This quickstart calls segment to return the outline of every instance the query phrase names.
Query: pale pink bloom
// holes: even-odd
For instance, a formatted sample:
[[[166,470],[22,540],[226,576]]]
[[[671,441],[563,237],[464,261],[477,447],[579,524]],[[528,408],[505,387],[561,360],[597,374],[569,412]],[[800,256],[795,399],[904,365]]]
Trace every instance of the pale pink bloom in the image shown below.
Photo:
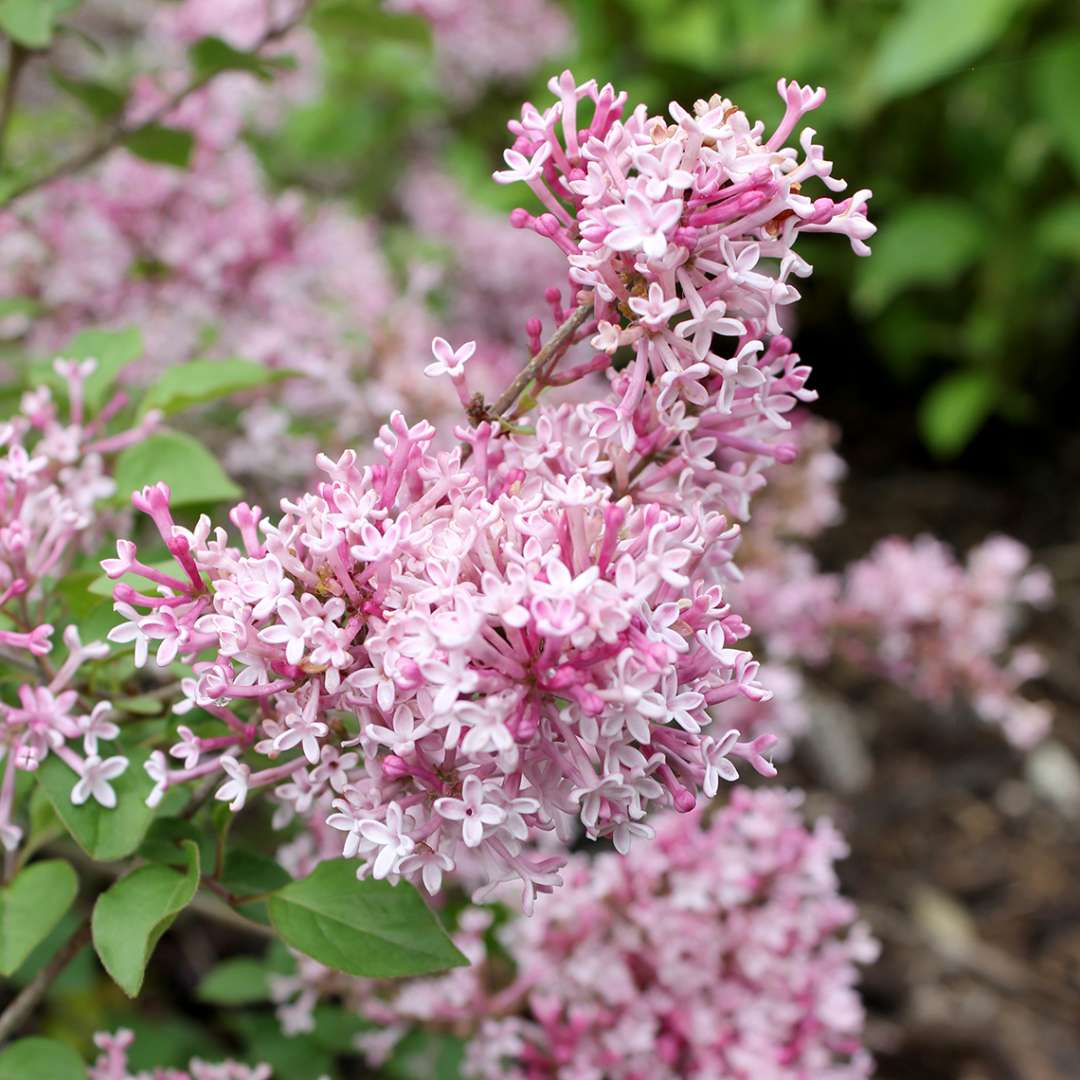
[[[109,781],[121,775],[126,769],[129,763],[127,758],[118,755],[103,760],[94,754],[85,759],[81,767],[80,778],[73,788],[70,795],[71,801],[74,805],[81,805],[92,798],[102,806],[109,809],[115,808],[117,801],[116,794]]]
[[[220,766],[229,779],[216,790],[215,799],[228,803],[230,811],[237,812],[244,807],[247,798],[251,771],[248,766],[229,755],[223,755],[220,760]]]
[[[506,810],[485,800],[484,784],[474,775],[470,774],[464,781],[461,798],[442,797],[435,802],[435,811],[447,821],[460,822],[465,846],[476,848],[484,838],[485,826],[493,827],[502,824],[506,818]]]

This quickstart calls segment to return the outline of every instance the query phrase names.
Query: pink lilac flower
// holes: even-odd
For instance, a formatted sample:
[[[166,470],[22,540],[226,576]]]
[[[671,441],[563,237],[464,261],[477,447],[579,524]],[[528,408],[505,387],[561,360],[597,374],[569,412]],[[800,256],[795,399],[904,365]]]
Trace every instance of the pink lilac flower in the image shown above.
[[[807,128],[801,137],[802,153],[782,145],[803,113],[822,104],[824,92],[804,93],[782,81],[779,90],[788,107],[780,128],[769,138],[762,122],[752,124],[735,104],[719,97],[697,103],[692,114],[672,103],[674,123],[639,106],[626,116],[626,95],[591,81],[579,84],[566,72],[548,84],[558,100],[543,111],[528,103],[512,126],[514,154],[539,164],[527,180],[546,212],[514,211],[511,223],[552,240],[566,257],[574,284],[588,289],[596,322],[597,371],[607,367],[614,396],[592,404],[591,437],[645,457],[647,468],[631,489],[636,498],[677,499],[680,486],[700,491],[704,503],[740,520],[749,517],[749,497],[764,484],[763,469],[796,457],[788,416],[797,402],[815,399],[806,384],[809,373],[780,331],[779,310],[800,297],[793,283],[812,269],[793,249],[803,229],[842,232],[863,255],[873,227],[865,220],[866,191],[839,203],[828,196],[811,199],[805,189],[817,179],[833,192],[843,189]],[[620,346],[634,350],[628,365],[616,374],[610,358]],[[517,178],[499,173],[502,183]]]
[[[1046,704],[1027,700],[1018,693],[1025,681],[1042,673],[1042,663],[1030,649],[1010,647],[1010,636],[1022,608],[1028,605],[1044,606],[1052,596],[1052,584],[1044,569],[1030,567],[1030,552],[1020,542],[1004,536],[992,537],[970,551],[964,564],[958,562],[943,544],[927,535],[909,542],[895,537],[880,542],[870,554],[847,569],[835,619],[836,650],[856,663],[864,663],[909,690],[916,697],[942,706],[958,695],[970,702],[981,719],[1000,726],[1007,737],[1018,746],[1031,746],[1050,728],[1050,710]]]
[[[807,829],[800,820],[798,794],[740,788],[717,814],[656,815],[654,840],[622,855],[571,856],[558,897],[541,898],[531,919],[514,918],[494,932],[500,951],[490,949],[492,912],[474,908],[463,911],[454,939],[471,963],[444,976],[383,984],[341,976],[299,956],[297,974],[276,979],[272,991],[283,1015],[302,1028],[309,1023],[317,1001],[332,995],[379,1026],[381,1037],[360,1043],[374,1066],[405,1034],[418,1028],[451,1028],[468,1035],[465,1072],[482,1080],[561,1080],[588,1075],[618,1080],[729,1077],[735,1080],[795,1080],[806,1077],[848,1080],[871,1075],[872,1061],[862,1042],[863,1010],[855,987],[859,966],[874,961],[878,948],[849,901],[839,895],[834,863],[847,853],[842,838],[826,819]]]
[[[8,851],[18,845],[22,830],[12,822],[15,771],[35,771],[51,753],[73,770],[72,802],[81,804],[91,798],[105,806],[115,805],[115,794],[109,782],[124,770],[128,760],[120,754],[106,757],[102,744],[120,735],[109,702],[98,701],[85,713],[75,688],[82,664],[103,658],[109,650],[103,642],[82,643],[77,626],[69,625],[62,631],[64,661],[54,668],[47,658],[53,653],[55,629],[43,616],[55,597],[55,583],[69,571],[78,556],[95,548],[106,530],[117,528],[120,518],[102,508],[101,502],[116,491],[106,469],[106,455],[137,442],[156,427],[161,415],[151,412],[136,428],[115,434],[106,433],[106,421],[126,403],[126,395],[118,394],[94,417],[86,415],[84,383],[97,367],[93,359],[73,363],[60,358],[53,364],[67,391],[66,416],[46,385],[24,393],[19,412],[0,426],[0,608],[10,629],[0,630],[0,655],[16,666],[27,667],[19,654],[26,654],[40,673],[15,687],[18,704],[0,703],[0,758],[3,762],[0,784],[0,841]]]
[[[1042,673],[1043,663],[1033,648],[1011,642],[1025,608],[1045,606],[1053,592],[1047,572],[1031,565],[1030,551],[1010,537],[993,537],[971,550],[963,564],[939,541],[925,535],[910,541],[895,536],[879,542],[867,557],[854,561],[841,574],[823,573],[805,543],[839,518],[841,507],[834,487],[844,466],[822,439],[827,433],[806,421],[795,429],[811,449],[794,467],[772,470],[738,554],[743,577],[730,590],[754,628],[755,636],[766,657],[787,667],[786,678],[799,677],[792,664],[813,668],[840,663],[859,671],[890,679],[917,699],[944,708],[962,701],[1019,747],[1030,746],[1045,734],[1051,721],[1048,705],[1022,696],[1023,684]],[[764,707],[749,706],[738,722],[746,730],[785,731],[789,724],[778,712],[785,700],[794,704],[789,735],[806,728],[805,709],[798,708],[796,691],[764,678],[777,695]]]
[[[81,767],[80,778],[71,792],[71,802],[75,805],[80,805],[92,799],[105,808],[111,809],[116,806],[117,798],[114,790],[109,782],[123,773],[129,765],[127,758],[117,755],[104,760],[92,754],[84,760]]]

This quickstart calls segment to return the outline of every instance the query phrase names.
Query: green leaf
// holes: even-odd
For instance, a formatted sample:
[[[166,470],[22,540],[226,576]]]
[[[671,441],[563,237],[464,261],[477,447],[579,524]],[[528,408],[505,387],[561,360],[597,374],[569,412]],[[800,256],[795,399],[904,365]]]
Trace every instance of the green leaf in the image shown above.
[[[1037,223],[1036,234],[1040,246],[1049,254],[1080,260],[1080,198],[1072,198],[1050,209]]]
[[[270,998],[267,970],[261,962],[251,957],[238,957],[226,960],[213,968],[199,984],[197,995],[200,1000],[211,1004],[226,1005],[244,1005],[265,1002]]]
[[[116,502],[123,504],[129,502],[131,493],[147,485],[163,481],[169,485],[172,493],[171,503],[175,507],[192,504],[211,503],[234,500],[241,495],[241,490],[229,478],[211,453],[192,436],[172,431],[161,431],[124,450],[117,459],[114,476],[117,487]]]
[[[262,57],[258,53],[238,50],[220,38],[211,35],[197,41],[189,48],[189,58],[196,75],[202,78],[210,78],[223,71],[246,71],[265,81],[272,78],[275,65],[272,60]]]
[[[333,969],[354,975],[381,978],[433,973],[469,963],[450,940],[436,918],[413,887],[404,883],[393,887],[385,881],[357,880],[355,860],[337,859],[320,863],[309,877],[289,884],[269,899],[269,912],[273,925],[288,944]]]
[[[394,1080],[460,1080],[463,1075],[465,1044],[463,1040],[450,1034],[430,1031],[413,1030],[395,1048],[391,1059],[382,1068]]]
[[[81,0],[0,0],[0,29],[18,44],[31,49],[42,49],[48,46],[53,36],[56,22],[60,15],[77,7]]]
[[[242,849],[234,849],[227,853],[223,870],[220,876],[220,883],[237,897],[244,897],[279,890],[291,882],[290,876],[277,861],[260,853]]]
[[[155,812],[144,803],[153,785],[143,766],[148,755],[143,750],[133,749],[126,752],[130,762],[125,772],[110,782],[117,796],[117,806],[112,809],[105,808],[92,799],[78,807],[70,801],[70,792],[79,778],[54,755],[49,755],[37,771],[37,778],[65,827],[82,848],[94,859],[100,861],[113,861],[126,857],[139,846]]]
[[[1080,32],[1062,36],[1042,49],[1035,59],[1032,69],[1033,89],[1036,105],[1050,126],[1060,148],[1068,158],[1075,172],[1080,176],[1080,124],[1077,119],[1077,103],[1080,99]]]
[[[287,885],[292,879],[275,860],[259,853],[240,848],[231,850],[226,855],[225,864],[219,879],[222,885],[241,900],[248,897],[262,897]],[[250,919],[265,925],[269,924],[266,904],[263,899],[247,900],[235,909]]]
[[[86,1067],[73,1049],[64,1043],[40,1037],[30,1037],[16,1041],[0,1052],[0,1080],[86,1080]]]
[[[371,1031],[375,1025],[352,1010],[345,1007],[324,1002],[316,1006],[313,1012],[314,1018],[314,1027],[311,1033],[312,1037],[322,1048],[335,1054],[355,1054],[357,1046],[357,1036],[364,1032]]]
[[[856,285],[855,302],[866,312],[875,313],[884,308],[893,297],[912,285],[944,285],[951,282],[974,262],[985,246],[987,233],[974,211],[957,199],[924,199],[907,205],[885,221],[875,239],[873,258],[860,264],[860,275]]]
[[[97,119],[105,121],[113,119],[123,111],[126,100],[125,94],[103,82],[92,80],[81,80],[70,77],[55,69],[50,72],[54,84],[85,107]]]
[[[287,370],[273,370],[251,360],[232,358],[219,360],[197,360],[167,370],[150,389],[140,404],[140,415],[157,408],[167,416],[197,404],[273,383],[296,374]]]
[[[29,297],[8,297],[0,300],[0,318],[7,318],[14,315],[21,315],[29,318],[41,314],[45,309],[41,302]]]
[[[98,897],[94,907],[91,924],[94,947],[107,972],[129,997],[135,997],[141,988],[147,963],[158,941],[177,916],[193,899],[199,886],[200,864],[198,845],[191,841],[184,841],[183,846],[187,856],[187,868],[184,874],[162,865],[142,866],[123,877]]]
[[[78,891],[78,879],[72,867],[65,860],[56,859],[32,863],[23,869],[8,886],[0,890],[0,974],[10,976],[19,968],[34,947],[44,939],[68,910]]]
[[[909,0],[882,33],[870,64],[866,90],[875,101],[882,101],[919,90],[959,71],[997,40],[1007,28],[1015,12],[1025,4],[1027,0]]]
[[[65,388],[66,384],[53,370],[53,357],[80,360],[92,358],[98,362],[96,368],[84,383],[84,399],[89,410],[93,413],[104,404],[120,371],[127,365],[142,355],[143,344],[140,332],[135,327],[116,330],[89,329],[80,332],[47,359],[35,361],[31,368],[31,377],[36,381],[43,381],[54,387]]]
[[[931,451],[941,457],[953,457],[962,450],[994,409],[998,396],[998,385],[988,373],[980,371],[967,371],[947,375],[938,381],[927,393],[920,404],[919,425],[923,440]]]
[[[124,139],[124,145],[133,153],[153,163],[185,168],[189,163],[194,147],[194,139],[190,132],[157,124],[148,124],[135,130]]]
[[[336,1075],[333,1056],[320,1046],[311,1034],[285,1035],[273,1013],[267,1010],[224,1011],[221,1016],[222,1023],[242,1042],[245,1059],[268,1063],[273,1071],[272,1075],[287,1080],[319,1080]]]
[[[214,838],[183,819],[174,817],[159,817],[151,825],[137,853],[140,857],[149,861],[180,869],[186,869],[188,858],[185,841],[194,842],[200,849],[200,862],[207,863],[213,859],[214,847]]]

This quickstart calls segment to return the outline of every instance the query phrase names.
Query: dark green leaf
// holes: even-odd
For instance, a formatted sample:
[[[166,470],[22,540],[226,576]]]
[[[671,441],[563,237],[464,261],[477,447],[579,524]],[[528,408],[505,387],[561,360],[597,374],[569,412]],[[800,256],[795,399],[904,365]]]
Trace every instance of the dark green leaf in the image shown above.
[[[279,890],[289,883],[292,879],[279,863],[267,856],[243,849],[234,849],[227,853],[223,870],[219,882],[234,895],[240,897],[249,896]]]
[[[98,898],[92,914],[92,931],[94,947],[107,972],[129,997],[135,997],[141,988],[147,963],[159,939],[172,923],[179,912],[193,899],[198,888],[200,869],[199,849],[193,841],[185,841],[183,845],[187,856],[187,868],[184,874],[162,865],[149,865],[138,868],[119,880]]]
[[[321,1047],[335,1054],[355,1054],[358,1035],[373,1028],[372,1022],[360,1016],[353,1010],[338,1005],[322,1002],[314,1008],[314,1027],[311,1033],[312,1037]]]
[[[270,369],[253,361],[237,358],[216,360],[197,360],[167,370],[149,390],[140,404],[140,413],[144,414],[153,408],[169,415],[195,405],[276,382],[295,374],[291,371]]]
[[[1077,103],[1080,99],[1080,32],[1061,37],[1044,48],[1036,58],[1032,71],[1034,93],[1038,107],[1050,126],[1059,145],[1069,160],[1076,174],[1080,177],[1080,124],[1077,119]]]
[[[149,124],[136,130],[124,138],[124,145],[132,152],[150,162],[184,168],[189,164],[194,147],[194,139],[190,132],[157,124]]]
[[[110,120],[116,117],[123,111],[126,99],[124,94],[107,84],[93,80],[80,80],[65,75],[57,70],[52,70],[51,76],[54,83],[66,93],[78,101],[100,120]]]
[[[274,63],[254,52],[237,50],[219,37],[209,36],[196,41],[189,49],[189,59],[196,74],[200,77],[209,78],[221,72],[232,70],[249,72],[264,81],[273,76]]]
[[[138,748],[127,751],[129,764],[125,772],[110,782],[117,796],[117,806],[110,810],[91,799],[79,807],[70,801],[70,793],[78,779],[71,769],[54,755],[49,755],[37,771],[38,780],[64,825],[81,847],[97,861],[114,861],[129,855],[138,847],[155,813],[144,804],[153,786],[143,766],[148,754]]]
[[[173,817],[159,817],[151,825],[138,851],[139,856],[149,861],[181,869],[186,869],[188,857],[184,841],[194,842],[200,848],[200,863],[206,863],[212,860],[214,851],[214,838],[184,819]]]
[[[269,910],[272,923],[287,943],[331,968],[354,975],[380,978],[433,973],[469,963],[456,948],[415,889],[404,882],[394,887],[384,881],[357,880],[354,860],[339,859],[322,862],[312,874],[283,888],[270,899]]]
[[[986,243],[987,232],[973,209],[956,199],[925,199],[908,204],[885,221],[875,239],[873,257],[860,264],[855,296],[857,304],[867,312],[879,312],[895,296],[912,285],[944,285],[952,281],[973,263]]]
[[[0,1052],[0,1080],[86,1080],[86,1067],[73,1049],[65,1044],[41,1037],[30,1037],[16,1041]]]
[[[238,957],[223,961],[211,970],[199,984],[197,996],[204,1002],[221,1005],[240,1005],[260,1003],[269,1000],[268,972],[259,960],[249,957]]]
[[[383,1069],[394,1080],[461,1080],[465,1049],[464,1040],[449,1034],[418,1030],[409,1033],[395,1049],[391,1059]]]
[[[192,436],[172,431],[161,431],[126,449],[119,455],[114,474],[117,487],[117,502],[129,503],[131,493],[147,485],[163,481],[170,486],[173,507],[200,503],[210,503],[235,500],[242,492],[229,478],[211,453]]]
[[[920,431],[929,450],[942,457],[952,457],[963,449],[993,410],[998,396],[998,386],[988,372],[970,371],[950,374],[938,381],[927,393],[920,405],[919,416]]]
[[[70,906],[78,890],[77,876],[69,864],[61,858],[32,863],[23,869],[8,886],[0,890],[0,974],[10,976],[20,967],[35,946],[41,942],[58,923]]]
[[[867,92],[875,100],[885,100],[915,91],[956,73],[997,40],[1008,26],[1013,16],[1027,0],[909,0],[882,34],[870,65]]]

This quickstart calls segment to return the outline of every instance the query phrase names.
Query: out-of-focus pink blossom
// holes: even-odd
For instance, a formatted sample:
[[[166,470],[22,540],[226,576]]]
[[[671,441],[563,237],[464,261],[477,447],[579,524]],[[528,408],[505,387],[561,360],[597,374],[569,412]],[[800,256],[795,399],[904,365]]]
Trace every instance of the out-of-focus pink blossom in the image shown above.
[[[360,1042],[374,1064],[410,1029],[451,1027],[468,1035],[465,1071],[483,1080],[551,1080],[590,1075],[618,1080],[729,1077],[735,1080],[853,1080],[871,1075],[871,1058],[862,1045],[863,1010],[855,986],[859,965],[874,961],[878,948],[850,902],[840,896],[833,863],[847,853],[842,839],[826,819],[807,830],[797,812],[800,797],[782,791],[734,789],[730,803],[716,814],[662,815],[654,819],[656,838],[625,855],[571,856],[559,895],[540,899],[532,919],[515,918],[498,930],[499,955],[489,950],[491,912],[467,908],[454,939],[472,964],[437,978],[382,984],[337,975],[300,956],[296,975],[275,978],[273,988],[281,1016],[296,1029],[310,1028],[312,1007],[324,995],[334,995],[381,1027],[379,1037]]]

